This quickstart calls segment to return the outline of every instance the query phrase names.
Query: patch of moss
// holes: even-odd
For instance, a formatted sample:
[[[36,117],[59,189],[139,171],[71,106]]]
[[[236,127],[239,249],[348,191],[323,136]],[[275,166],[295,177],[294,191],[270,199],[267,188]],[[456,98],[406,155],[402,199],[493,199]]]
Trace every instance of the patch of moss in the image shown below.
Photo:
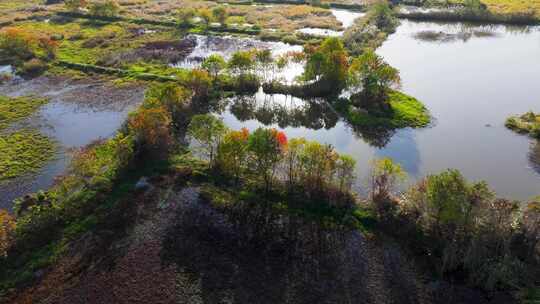
[[[400,92],[394,91],[389,94],[389,101],[391,110],[384,114],[376,115],[360,110],[349,104],[345,105],[343,110],[346,120],[353,125],[357,127],[374,128],[382,127],[384,128],[393,129],[409,127],[416,128],[426,127],[430,123],[431,119],[429,112],[423,104],[415,98]]]
[[[53,158],[56,144],[49,138],[34,130],[26,129],[17,131],[0,135],[0,182],[6,180],[20,176],[27,173],[34,172],[41,168],[46,162]]]
[[[7,128],[8,126],[29,116],[39,109],[43,105],[47,103],[47,100],[42,98],[24,97],[13,98],[2,96],[0,96],[0,130]]]

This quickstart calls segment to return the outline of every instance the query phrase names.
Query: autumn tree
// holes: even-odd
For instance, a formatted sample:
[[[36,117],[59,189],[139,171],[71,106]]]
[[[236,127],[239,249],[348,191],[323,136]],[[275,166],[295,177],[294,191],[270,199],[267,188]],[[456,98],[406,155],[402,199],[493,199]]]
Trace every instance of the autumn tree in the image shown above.
[[[186,85],[191,89],[194,94],[194,98],[205,99],[208,95],[210,91],[212,80],[209,74],[206,70],[198,69],[194,69],[189,72],[186,81]]]
[[[58,45],[56,42],[47,37],[31,32],[25,31],[21,29],[9,27],[0,30],[0,57],[11,62],[13,65],[19,65],[34,58],[39,58],[45,60],[49,60],[54,58],[56,49]]]
[[[170,114],[163,106],[157,106],[159,107],[142,108],[130,115],[128,119],[128,125],[132,134],[135,134],[137,141],[146,152],[157,155],[164,155],[169,149],[172,143],[170,128],[171,121]]]
[[[219,146],[218,153],[218,161],[221,169],[227,173],[234,177],[236,184],[238,182],[247,159],[248,151],[248,147],[249,131],[244,128],[239,131],[232,130],[227,132],[224,136]]]
[[[150,86],[145,93],[145,101],[142,107],[151,107],[163,105],[171,115],[172,125],[176,130],[182,130],[187,127],[189,112],[189,105],[192,92],[184,87],[173,83],[157,83]]]
[[[7,252],[11,245],[13,239],[15,226],[15,221],[13,217],[5,210],[0,209],[0,257],[7,257]]]
[[[248,150],[251,154],[252,170],[256,173],[262,175],[265,184],[265,188],[267,192],[270,190],[274,176],[276,172],[277,165],[282,158],[287,146],[287,138],[285,134],[274,129],[257,128],[249,137],[248,144]]]
[[[188,136],[198,143],[198,147],[209,160],[209,167],[213,166],[218,147],[226,131],[226,128],[221,119],[209,114],[201,114],[193,116],[192,118],[187,131]]]

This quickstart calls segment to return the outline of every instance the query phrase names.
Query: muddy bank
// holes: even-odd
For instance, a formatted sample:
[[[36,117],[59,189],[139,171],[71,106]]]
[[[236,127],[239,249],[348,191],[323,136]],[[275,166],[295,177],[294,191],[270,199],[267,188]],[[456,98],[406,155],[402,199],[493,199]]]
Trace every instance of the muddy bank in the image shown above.
[[[98,64],[108,66],[118,66],[123,64],[132,63],[139,61],[158,61],[171,64],[184,60],[188,55],[192,53],[197,44],[197,38],[191,35],[181,40],[175,41],[155,41],[147,43],[141,47],[133,50],[113,54],[108,57],[98,61]]]
[[[86,145],[95,140],[112,136],[125,120],[129,111],[133,109],[142,101],[144,88],[140,86],[117,88],[106,82],[98,80],[76,80],[60,77],[40,77],[28,81],[20,80],[10,81],[0,86],[0,94],[10,96],[34,95],[40,97],[45,97],[49,99],[49,103],[41,108],[36,114],[17,125],[37,129],[57,142],[59,146],[57,154],[53,160],[35,174],[21,177],[0,184],[0,208],[11,208],[13,199],[32,192],[50,187],[53,183],[55,177],[63,173],[70,160],[70,150]]]

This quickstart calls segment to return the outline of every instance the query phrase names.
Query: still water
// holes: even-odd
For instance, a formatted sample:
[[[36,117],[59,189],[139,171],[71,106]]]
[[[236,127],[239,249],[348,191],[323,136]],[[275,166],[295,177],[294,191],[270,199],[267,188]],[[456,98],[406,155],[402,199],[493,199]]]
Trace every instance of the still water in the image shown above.
[[[409,184],[426,175],[450,168],[460,169],[466,177],[472,180],[486,180],[499,195],[516,199],[528,199],[540,193],[540,174],[537,154],[540,150],[534,141],[525,136],[518,135],[504,128],[504,121],[510,115],[522,113],[531,110],[540,111],[540,30],[536,28],[513,28],[498,26],[486,27],[404,21],[395,34],[391,35],[378,51],[390,64],[400,70],[402,79],[402,90],[424,102],[434,117],[433,126],[423,129],[405,129],[386,135],[386,141],[380,141],[358,130],[354,131],[334,114],[331,108],[280,95],[268,96],[260,92],[250,100],[235,100],[222,115],[227,124],[233,128],[247,127],[252,130],[262,125],[271,126],[282,129],[291,137],[303,137],[334,145],[339,152],[352,155],[357,161],[358,180],[355,188],[361,193],[365,192],[370,163],[375,158],[388,156],[401,164],[409,173]],[[287,113],[291,115],[282,114],[270,117],[270,112]]]

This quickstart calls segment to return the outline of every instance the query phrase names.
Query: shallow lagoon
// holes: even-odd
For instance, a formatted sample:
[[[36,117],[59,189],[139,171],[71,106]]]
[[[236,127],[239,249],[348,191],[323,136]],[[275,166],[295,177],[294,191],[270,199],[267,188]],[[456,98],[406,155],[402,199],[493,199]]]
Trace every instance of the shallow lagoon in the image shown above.
[[[226,122],[232,128],[247,127],[252,130],[263,125],[284,129],[290,137],[304,137],[334,145],[339,152],[351,154],[358,162],[359,177],[356,187],[359,192],[364,193],[370,163],[374,158],[388,156],[401,164],[410,175],[409,183],[428,174],[439,172],[447,168],[455,168],[461,170],[467,178],[474,180],[486,180],[496,191],[498,195],[518,199],[527,199],[540,193],[540,172],[534,162],[535,141],[507,130],[504,126],[505,119],[510,115],[522,113],[531,110],[540,111],[540,30],[536,28],[492,26],[468,26],[461,24],[444,24],[404,21],[395,34],[391,35],[378,51],[389,63],[401,71],[404,92],[418,98],[427,106],[434,118],[433,126],[423,129],[405,129],[379,137],[359,130],[355,131],[339,118],[329,123],[299,123],[286,125],[267,118],[262,124],[259,113],[270,112],[271,108],[305,109],[309,103],[279,95],[271,96],[259,93],[255,97],[255,108],[259,115],[244,115],[241,120],[229,110],[222,114]],[[418,34],[427,31],[443,33],[442,37],[456,36],[456,39],[432,40],[419,39]],[[317,109],[328,119],[331,108]]]

